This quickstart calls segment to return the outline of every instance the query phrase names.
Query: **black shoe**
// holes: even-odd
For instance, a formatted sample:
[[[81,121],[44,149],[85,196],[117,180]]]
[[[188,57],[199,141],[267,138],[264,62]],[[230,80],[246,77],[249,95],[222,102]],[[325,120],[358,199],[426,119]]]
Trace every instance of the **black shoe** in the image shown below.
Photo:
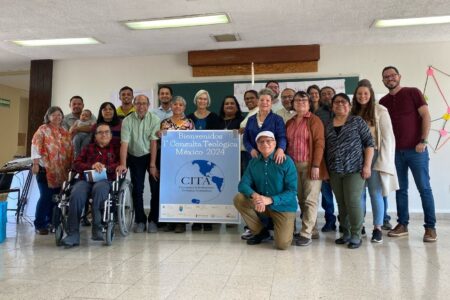
[[[71,248],[79,245],[80,241],[80,239],[79,234],[73,234],[71,235],[67,235],[63,240],[62,238],[61,243],[67,250],[67,248]]]
[[[349,242],[349,238],[341,237],[335,240],[335,244],[341,245],[345,244]]]
[[[361,241],[360,239],[358,243],[349,242],[347,246],[350,249],[356,249],[360,247],[362,243],[362,239]]]
[[[365,226],[363,226],[361,231],[361,235],[362,237],[366,237],[367,236],[365,228]]]
[[[336,225],[332,223],[327,223],[322,227],[321,231],[324,232],[331,232],[336,231]]]
[[[103,233],[101,228],[97,228],[99,229],[92,230],[92,235],[91,239],[94,241],[104,241]]]
[[[312,241],[311,240],[311,239],[301,236],[299,236],[297,240],[295,242],[296,246],[306,246],[310,245]]]
[[[194,223],[191,228],[192,231],[201,231],[202,228],[202,224],[200,223]]]
[[[175,227],[175,223],[168,223],[163,227],[163,231],[165,232],[169,232],[174,231]]]
[[[260,233],[254,235],[249,239],[247,240],[247,244],[250,245],[254,245],[259,244],[264,240],[270,238],[270,234],[268,230],[267,229],[263,229]]]
[[[378,229],[374,229],[372,235],[371,242],[380,243],[383,241],[382,236],[382,231]]]
[[[384,230],[391,230],[393,228],[389,221],[390,220],[385,220],[381,228]]]
[[[203,224],[203,230],[206,231],[212,231],[213,229],[212,224],[206,223],[208,224]]]

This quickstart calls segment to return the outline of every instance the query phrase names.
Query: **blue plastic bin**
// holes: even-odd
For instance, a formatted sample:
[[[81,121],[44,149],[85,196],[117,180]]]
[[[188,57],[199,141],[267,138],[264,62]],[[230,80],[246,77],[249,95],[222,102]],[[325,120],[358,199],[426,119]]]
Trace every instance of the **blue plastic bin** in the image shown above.
[[[3,201],[1,202],[0,203],[0,243],[4,242],[4,241],[6,238],[6,233],[7,215],[7,206],[8,202],[7,201]]]

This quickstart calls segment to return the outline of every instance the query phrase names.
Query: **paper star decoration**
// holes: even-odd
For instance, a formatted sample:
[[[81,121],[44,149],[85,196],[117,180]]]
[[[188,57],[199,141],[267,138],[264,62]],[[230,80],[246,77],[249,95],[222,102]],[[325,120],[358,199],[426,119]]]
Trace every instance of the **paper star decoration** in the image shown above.
[[[428,80],[431,77],[435,83],[436,86],[447,108],[445,113],[439,118],[432,120],[431,123],[434,123],[442,120],[442,126],[438,129],[432,127],[430,130],[438,133],[438,139],[434,148],[431,144],[430,147],[436,152],[444,146],[450,139],[450,131],[446,129],[447,123],[449,123],[450,117],[450,106],[437,80],[435,76],[435,71],[436,71],[450,78],[450,75],[432,66],[429,66],[426,73],[427,77],[426,78],[425,86],[423,92],[426,101],[428,101],[428,98],[426,94],[426,91]]]

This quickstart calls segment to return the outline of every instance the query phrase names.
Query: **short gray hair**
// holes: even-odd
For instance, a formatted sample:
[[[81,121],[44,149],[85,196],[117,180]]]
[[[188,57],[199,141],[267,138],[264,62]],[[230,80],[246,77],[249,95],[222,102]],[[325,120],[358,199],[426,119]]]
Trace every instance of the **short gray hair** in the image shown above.
[[[187,104],[185,99],[181,96],[177,96],[173,98],[171,102],[173,103],[180,102],[186,107]]]
[[[196,106],[197,104],[197,99],[201,96],[199,95],[206,94],[208,103],[207,106],[208,107],[209,107],[211,103],[211,99],[209,94],[208,91],[202,89],[200,90],[195,94],[193,102]]]
[[[268,95],[270,96],[272,101],[273,101],[273,100],[275,96],[275,95],[271,89],[267,88],[264,88],[260,90],[258,94],[258,97],[260,97],[264,95]]]
[[[64,118],[64,114],[62,110],[59,106],[51,106],[46,112],[44,116],[44,124],[49,124],[50,122],[49,116],[55,112],[58,111],[60,112],[63,118]]]

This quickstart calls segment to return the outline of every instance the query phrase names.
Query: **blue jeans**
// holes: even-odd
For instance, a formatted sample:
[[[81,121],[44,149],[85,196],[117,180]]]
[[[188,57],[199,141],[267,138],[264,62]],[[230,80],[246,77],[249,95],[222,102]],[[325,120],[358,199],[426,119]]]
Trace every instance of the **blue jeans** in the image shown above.
[[[93,228],[97,229],[100,228],[102,218],[101,211],[105,201],[108,197],[111,186],[107,180],[103,180],[95,183],[91,183],[81,180],[74,184],[72,191],[71,191],[68,220],[69,234],[79,234],[79,226],[82,212],[85,207],[85,203],[91,195],[93,201],[92,206]]]
[[[371,169],[371,175],[366,181],[366,186],[368,187],[369,193],[371,200],[371,204],[373,216],[373,226],[379,226],[383,225],[384,215],[385,210],[384,209],[384,203],[382,193],[381,179],[380,175],[378,171]],[[362,206],[364,215],[365,217],[366,211],[366,188],[364,187],[361,197]],[[372,166],[376,162],[378,155],[378,151],[375,151],[373,157]]]
[[[388,207],[388,198],[387,196],[383,196],[384,208],[384,215],[383,220],[384,222],[388,222],[392,219],[391,218],[387,213]]]
[[[39,172],[36,176],[36,179],[40,193],[40,196],[36,206],[34,225],[36,229],[45,229],[51,223],[52,219],[53,208],[55,204],[52,199],[53,195],[58,194],[61,188],[49,188],[46,176],[45,169],[41,168]]]
[[[333,194],[330,183],[326,182],[327,181],[322,181],[321,191],[322,195],[322,204],[321,202],[322,207],[325,211],[325,219],[327,224],[333,224],[333,226],[336,222],[336,218],[334,214],[334,209]]]
[[[404,225],[408,225],[409,221],[408,196],[408,168],[411,170],[416,186],[420,194],[424,215],[424,228],[435,228],[436,221],[434,200],[430,183],[429,168],[429,157],[428,150],[425,150],[425,152],[419,153],[412,149],[406,150],[396,150],[395,155],[395,162],[400,189],[396,191],[396,199],[398,219],[398,223]]]

